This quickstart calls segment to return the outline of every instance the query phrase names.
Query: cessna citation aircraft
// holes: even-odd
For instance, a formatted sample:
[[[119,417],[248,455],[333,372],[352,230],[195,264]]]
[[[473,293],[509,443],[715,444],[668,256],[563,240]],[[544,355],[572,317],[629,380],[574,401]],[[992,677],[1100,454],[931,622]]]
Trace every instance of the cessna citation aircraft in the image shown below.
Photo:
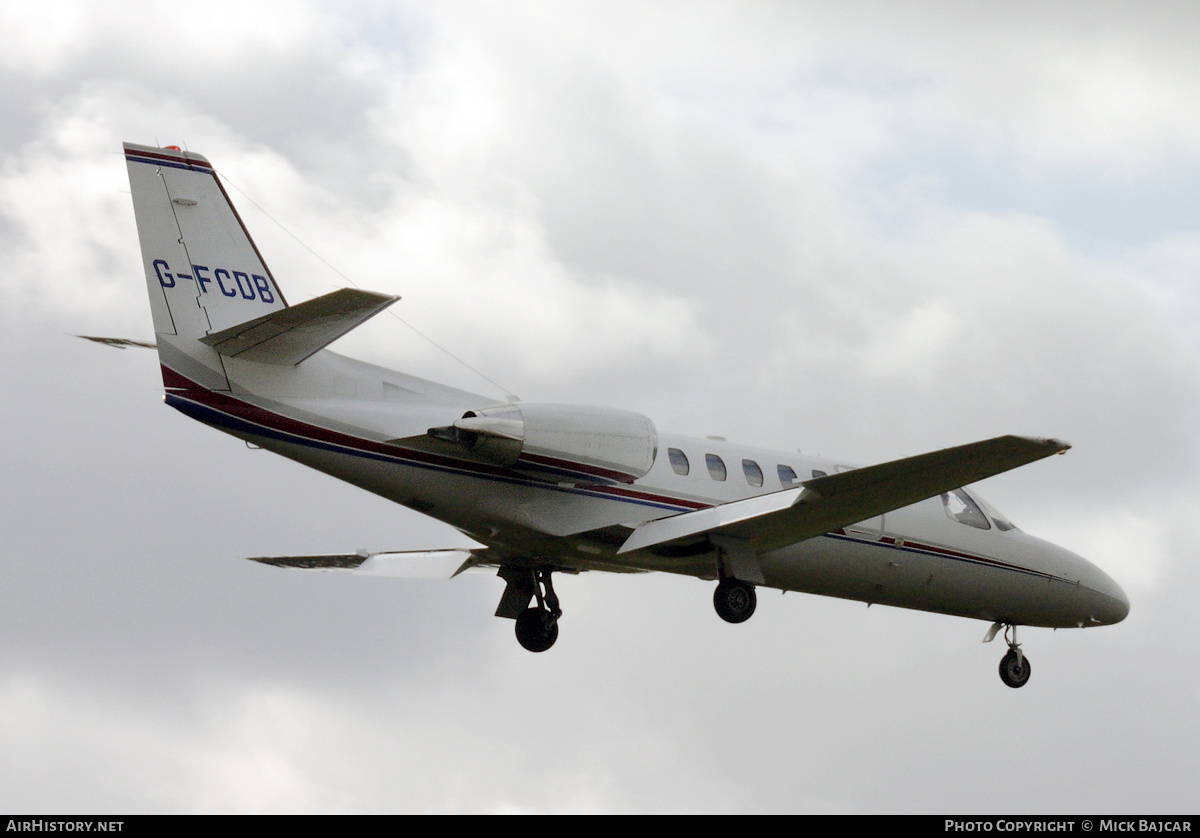
[[[414,575],[413,569],[444,566],[446,579],[470,568],[491,568],[507,583],[495,615],[514,620],[517,639],[528,651],[543,652],[554,644],[562,611],[552,583],[553,573],[666,571],[715,581],[714,604],[720,618],[738,624],[754,614],[758,585],[987,620],[989,641],[1002,629],[1009,648],[1000,665],[1001,679],[1011,688],[1025,685],[1031,666],[1016,640],[1016,626],[1087,627],[1118,623],[1130,610],[1126,595],[1109,576],[1077,555],[1023,533],[965,485],[1068,449],[1064,441],[1006,436],[857,469],[829,460],[660,433],[648,417],[623,410],[521,401],[505,403],[344,357],[324,348],[399,298],[350,288],[289,306],[206,157],[177,149],[124,144],[167,404],[206,424],[445,522],[484,546],[473,549],[257,559],[268,564],[389,576]]]

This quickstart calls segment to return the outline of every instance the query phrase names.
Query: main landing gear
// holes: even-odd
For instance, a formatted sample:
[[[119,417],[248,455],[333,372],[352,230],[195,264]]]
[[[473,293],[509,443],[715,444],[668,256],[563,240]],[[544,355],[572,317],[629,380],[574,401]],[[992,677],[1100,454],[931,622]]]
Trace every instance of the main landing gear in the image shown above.
[[[558,599],[553,589],[551,571],[547,570],[532,570],[532,589],[538,605],[527,608],[516,617],[515,633],[518,641],[522,647],[531,652],[544,652],[553,646],[558,636],[558,620],[562,614]]]
[[[1022,652],[1016,638],[1016,624],[1003,624],[1005,642],[1009,645],[1009,650],[1002,659],[999,666],[999,675],[1004,684],[1011,688],[1020,688],[1028,682],[1031,672],[1031,666],[1029,660]],[[999,630],[1002,624],[996,623],[991,628],[984,642],[990,642]]]
[[[730,623],[740,623],[749,619],[754,613],[756,606],[756,592],[753,584],[737,579],[726,577],[720,581],[714,593],[714,606],[717,613],[722,619]]]

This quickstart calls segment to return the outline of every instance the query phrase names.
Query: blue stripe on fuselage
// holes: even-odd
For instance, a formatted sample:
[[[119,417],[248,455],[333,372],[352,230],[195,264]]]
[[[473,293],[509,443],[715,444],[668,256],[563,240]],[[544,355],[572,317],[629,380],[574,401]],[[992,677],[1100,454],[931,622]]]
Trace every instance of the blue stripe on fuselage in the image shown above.
[[[236,416],[176,394],[169,393],[164,397],[167,404],[192,418],[212,426],[321,450],[412,467],[465,475],[480,479],[611,500],[616,500],[637,505],[674,511],[693,511],[694,507],[625,496],[609,492],[593,492],[585,488],[560,486],[539,481],[501,475],[484,474],[465,467],[444,466],[412,459],[399,454],[389,455],[316,439],[302,435],[280,430]]]

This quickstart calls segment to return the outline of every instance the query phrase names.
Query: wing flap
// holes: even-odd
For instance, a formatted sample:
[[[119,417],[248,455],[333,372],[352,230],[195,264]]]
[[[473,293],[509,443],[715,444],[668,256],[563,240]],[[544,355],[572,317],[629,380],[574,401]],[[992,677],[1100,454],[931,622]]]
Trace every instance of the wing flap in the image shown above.
[[[245,360],[277,365],[296,365],[394,303],[400,297],[347,288],[274,312],[201,338],[202,342],[212,347],[220,354]]]
[[[1029,438],[1010,435],[807,480],[796,488],[640,524],[618,550],[618,554],[707,533],[747,540],[759,554],[834,530],[891,511],[1069,449],[1069,444],[1058,440]]]

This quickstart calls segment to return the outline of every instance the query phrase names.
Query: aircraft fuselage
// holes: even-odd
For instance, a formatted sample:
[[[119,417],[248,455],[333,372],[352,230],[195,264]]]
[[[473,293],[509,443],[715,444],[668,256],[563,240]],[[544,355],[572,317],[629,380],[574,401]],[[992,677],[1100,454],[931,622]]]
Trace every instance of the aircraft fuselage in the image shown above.
[[[791,488],[780,475],[785,468],[796,480],[852,468],[839,460],[741,446],[717,439],[658,434],[658,452],[650,472],[628,484],[541,479],[484,463],[444,456],[386,440],[420,438],[430,428],[451,423],[465,408],[489,404],[487,397],[456,391],[326,352],[316,363],[329,365],[319,377],[325,390],[380,393],[379,399],[331,396],[310,392],[311,375],[295,378],[292,393],[262,364],[226,363],[232,380],[254,385],[256,375],[270,376],[275,391],[270,399],[235,385],[231,394],[177,391],[167,401],[190,415],[238,437],[438,519],[516,562],[565,570],[616,569],[669,572],[716,580],[720,572],[713,547],[699,538],[695,546],[617,554],[622,532],[642,522]],[[760,562],[765,587],[1021,625],[1062,628],[1102,625],[1121,621],[1129,610],[1126,598],[1114,581],[1084,558],[1014,528],[1001,528],[1002,517],[984,515],[972,525],[952,518],[942,497],[935,497],[761,555]],[[690,465],[685,476],[672,467],[668,451],[682,452]],[[724,480],[717,480],[707,462],[715,456],[724,467]]]

